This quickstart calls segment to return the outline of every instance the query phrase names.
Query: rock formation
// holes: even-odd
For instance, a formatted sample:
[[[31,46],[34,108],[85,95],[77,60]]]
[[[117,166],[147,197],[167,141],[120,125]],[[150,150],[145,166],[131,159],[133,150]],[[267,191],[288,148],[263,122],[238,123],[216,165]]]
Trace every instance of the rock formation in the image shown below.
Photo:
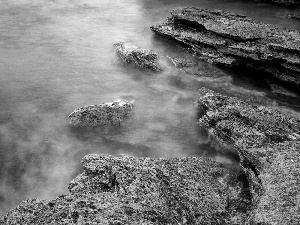
[[[253,224],[300,224],[300,201],[300,188],[299,184],[300,178],[300,120],[295,118],[284,115],[275,110],[262,106],[254,106],[235,98],[223,96],[212,91],[203,88],[200,92],[203,96],[199,98],[198,106],[202,112],[202,116],[199,121],[200,125],[208,130],[213,139],[222,145],[226,145],[234,149],[239,153],[242,167],[247,175],[250,185],[252,197],[252,203],[253,211],[250,219]]]
[[[129,117],[132,112],[133,106],[133,101],[119,100],[109,103],[105,103],[97,105],[85,106],[77,109],[69,115],[69,120],[70,124],[77,126],[89,126],[112,125],[119,125],[123,122]]]
[[[300,86],[300,31],[283,29],[275,26],[255,21],[248,17],[220,10],[213,10],[194,8],[184,8],[179,10],[175,10],[171,12],[172,16],[163,23],[150,27],[156,33],[171,38],[185,44],[198,58],[206,60],[214,64],[233,67],[242,66],[250,67],[254,69],[266,72],[278,80],[286,82],[295,85],[298,90]]]
[[[159,57],[154,51],[140,48],[134,45],[129,43],[120,42],[115,44],[116,48],[116,52],[123,62],[127,64],[131,64],[144,69],[148,69],[157,72],[162,70],[161,66],[160,66],[158,61]]]
[[[267,224],[273,225],[278,224],[295,225],[300,223],[299,203],[300,189],[299,185],[300,175],[300,120],[283,114],[273,109],[262,106],[255,106],[233,97],[227,97],[203,88],[200,90],[201,96],[197,104],[200,111],[199,126],[208,130],[209,134],[216,143],[227,147],[239,154],[242,168],[244,172],[236,172],[208,159],[193,157],[165,159],[137,158],[123,155],[115,156],[91,154],[85,157],[82,161],[84,172],[75,178],[69,185],[69,194],[60,196],[53,200],[28,199],[22,202],[19,206],[0,218],[0,224],[150,224]]]
[[[244,224],[249,210],[249,193],[243,181],[239,175],[227,169],[220,164],[207,159],[193,157],[168,159],[135,158],[123,155],[115,156],[91,154],[85,157],[82,161],[84,172],[75,178],[69,185],[70,194],[61,196],[53,200],[46,200],[30,199],[22,202],[17,208],[12,210],[5,216],[0,219],[0,223],[11,224],[126,224],[218,224]]]

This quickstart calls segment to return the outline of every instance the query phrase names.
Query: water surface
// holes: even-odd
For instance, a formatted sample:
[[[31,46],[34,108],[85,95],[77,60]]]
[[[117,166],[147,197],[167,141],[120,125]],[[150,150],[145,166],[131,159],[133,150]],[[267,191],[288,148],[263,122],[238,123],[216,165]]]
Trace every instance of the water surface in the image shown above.
[[[163,55],[180,55],[183,51],[175,43],[155,36],[148,27],[165,19],[171,10],[185,6],[193,6],[229,10],[247,15],[261,21],[278,25],[293,29],[300,29],[299,21],[279,18],[281,8],[260,3],[252,3],[245,1],[201,0],[176,1],[170,0],[84,0],[80,1],[72,0],[0,0],[0,182],[0,215],[5,213],[26,198],[33,197],[50,199],[67,192],[67,185],[81,170],[80,159],[85,155],[91,153],[100,153],[116,155],[122,153],[135,156],[160,157],[205,156],[233,167],[237,166],[237,159],[230,155],[224,154],[209,143],[206,133],[198,129],[195,105],[198,89],[205,85],[221,92],[231,90],[234,95],[247,94],[269,99],[272,105],[291,114],[298,115],[299,107],[293,98],[278,97],[268,94],[268,90],[263,86],[255,84],[254,79],[246,78],[213,66],[204,62],[198,61],[199,76],[194,76],[175,69],[165,61],[166,72],[155,74],[124,66],[118,61],[113,44],[119,41],[128,41],[145,48],[152,49]],[[119,98],[135,100],[134,115],[126,126],[110,130],[73,128],[68,125],[67,117],[75,108],[112,101]]]

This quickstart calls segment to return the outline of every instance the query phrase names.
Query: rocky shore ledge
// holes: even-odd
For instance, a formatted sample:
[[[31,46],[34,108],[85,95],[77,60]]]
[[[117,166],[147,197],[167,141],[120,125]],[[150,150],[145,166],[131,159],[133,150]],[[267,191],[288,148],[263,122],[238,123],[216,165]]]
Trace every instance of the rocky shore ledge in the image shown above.
[[[52,200],[30,199],[24,201],[5,215],[0,217],[0,224],[78,224],[128,225],[132,224],[158,225],[162,224],[191,225],[205,224],[234,225],[246,224],[261,225],[295,225],[300,223],[300,120],[264,106],[252,105],[237,98],[225,96],[202,87],[197,105],[199,109],[199,126],[207,130],[212,141],[239,156],[242,171],[235,171],[207,158],[193,157],[162,159],[140,158],[123,155],[114,156],[90,154],[82,158],[83,172],[68,185],[69,193],[58,197]],[[172,12],[172,17],[163,23],[152,27],[155,32],[175,39],[185,44],[200,58],[216,64],[231,66],[248,66],[268,72],[278,79],[300,86],[300,36],[298,31],[286,30],[254,21],[247,17],[222,11],[186,8]],[[71,125],[82,126],[119,125],[127,120],[133,109],[133,102],[119,100],[114,102],[84,107],[75,110],[69,117]],[[117,43],[117,52],[123,62],[154,71],[161,71],[157,54],[153,51],[142,49],[130,44]],[[191,65],[193,62],[171,59],[178,68]]]
[[[262,106],[254,106],[244,102],[236,98],[223,96],[210,90],[204,88],[199,91],[202,95],[198,102],[198,106],[202,112],[202,116],[199,121],[200,125],[209,131],[209,133],[215,141],[232,149],[239,153],[241,164],[247,176],[251,191],[252,207],[252,212],[249,219],[254,224],[300,224],[300,133],[300,120],[295,118],[284,115],[275,110]]]
[[[298,91],[300,88],[300,32],[295,30],[290,30],[277,27],[273,25],[258,22],[246,16],[220,10],[212,10],[196,8],[183,8],[171,12],[171,16],[161,23],[150,28],[156,33],[178,41],[186,45],[198,58],[203,59],[214,64],[231,67],[246,67],[265,72],[275,79],[288,84],[293,84]]]
[[[262,106],[251,105],[236,98],[224,96],[202,87],[197,105],[200,111],[199,125],[208,130],[209,134],[215,142],[226,147],[240,156],[242,171],[238,172],[205,158],[193,157],[166,159],[137,158],[124,155],[113,156],[92,154],[84,157],[82,161],[84,172],[75,178],[69,185],[69,194],[60,196],[53,200],[28,199],[22,202],[19,206],[0,218],[0,224],[153,224],[271,224],[299,224],[300,190],[299,182],[300,178],[300,119],[284,115],[275,110]]]
[[[0,219],[0,224],[134,224],[152,224],[245,224],[250,207],[250,194],[246,180],[243,175],[229,170],[220,164],[207,159],[193,157],[177,159],[162,159],[136,158],[123,155],[115,156],[93,154],[85,157],[82,161],[84,172],[75,178],[69,185],[69,194],[61,196],[53,200],[28,199],[24,201],[16,208]]]

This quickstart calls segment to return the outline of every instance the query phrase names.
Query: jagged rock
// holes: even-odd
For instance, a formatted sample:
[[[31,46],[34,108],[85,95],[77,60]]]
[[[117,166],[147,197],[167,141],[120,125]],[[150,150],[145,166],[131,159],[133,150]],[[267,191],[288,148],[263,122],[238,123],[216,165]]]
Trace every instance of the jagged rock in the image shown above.
[[[105,103],[97,105],[85,106],[77,109],[69,115],[69,120],[70,124],[77,126],[89,126],[112,125],[119,125],[127,119],[131,115],[133,107],[134,101],[119,100],[115,100],[114,102],[109,103]]]
[[[220,224],[244,224],[248,214],[249,204],[248,192],[239,176],[220,164],[207,159],[194,157],[165,159],[136,158],[123,155],[115,156],[91,154],[85,157],[82,161],[84,172],[72,181],[69,186],[70,194],[61,196],[51,201],[32,199],[24,201],[16,208],[0,219],[0,223],[13,224],[135,224]]]
[[[224,96],[204,88],[200,90],[201,96],[198,102],[198,107],[202,110],[202,115],[199,121],[200,125],[208,130],[211,136],[221,144],[229,145],[239,153],[242,167],[247,175],[251,187],[253,212],[250,219],[253,224],[300,224],[299,202],[300,192],[300,188],[299,184],[300,178],[300,120],[289,116],[284,115],[277,111],[263,106],[254,106],[235,98]]]
[[[151,27],[152,30],[158,34],[174,39],[187,45],[194,53],[198,58],[203,59],[215,64],[234,67],[235,66],[245,66],[260,70],[267,72],[280,80],[300,86],[300,32],[295,30],[288,30],[260,22],[255,21],[248,17],[241,15],[220,10],[212,10],[196,8],[184,8],[179,10],[175,10],[171,12],[172,16],[162,23]]]
[[[129,43],[120,42],[115,44],[116,48],[116,51],[118,55],[124,63],[129,64],[133,64],[141,68],[146,69],[152,70],[157,72],[162,70],[162,67],[160,66],[158,61],[159,57],[154,51],[140,48],[134,45]]]

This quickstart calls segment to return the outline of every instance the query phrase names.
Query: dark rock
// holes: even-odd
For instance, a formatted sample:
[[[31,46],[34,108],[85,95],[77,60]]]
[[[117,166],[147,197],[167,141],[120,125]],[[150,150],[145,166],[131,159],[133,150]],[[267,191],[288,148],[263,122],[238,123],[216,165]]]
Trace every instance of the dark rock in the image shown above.
[[[77,109],[69,115],[69,120],[70,124],[77,126],[89,126],[112,125],[119,125],[122,123],[131,115],[133,107],[133,101],[119,100],[109,103],[105,103],[101,104],[82,107]]]
[[[70,194],[61,196],[53,200],[49,201],[34,199],[24,201],[17,208],[12,210],[0,219],[0,223],[11,224],[142,224],[246,224],[249,207],[249,195],[242,175],[230,171],[220,164],[207,159],[193,157],[177,159],[162,159],[136,158],[122,155],[114,156],[93,154],[85,157],[82,161],[84,172],[72,181],[69,186]]]
[[[227,146],[229,145],[239,153],[242,167],[247,175],[251,187],[253,212],[250,219],[253,224],[300,224],[299,203],[300,189],[299,183],[300,179],[300,120],[283,114],[275,110],[262,106],[253,106],[236,98],[223,96],[207,89],[200,89],[202,95],[198,102],[198,107],[202,110],[202,115],[199,121],[200,125],[208,130],[211,136],[220,143]]]
[[[118,55],[124,63],[128,64],[132,64],[141,68],[146,69],[152,70],[157,72],[162,70],[161,66],[160,66],[158,61],[159,57],[154,51],[140,48],[134,45],[129,43],[120,42],[115,44],[116,48],[116,51]]]
[[[300,31],[283,29],[275,26],[255,21],[248,17],[241,15],[220,10],[213,10],[194,8],[184,8],[180,10],[175,10],[171,12],[172,17],[168,18],[165,22],[151,27],[152,30],[158,34],[169,37],[187,45],[194,53],[194,55],[209,62],[220,65],[233,67],[240,66],[246,66],[269,73],[279,80],[294,84],[299,88],[300,84]]]

